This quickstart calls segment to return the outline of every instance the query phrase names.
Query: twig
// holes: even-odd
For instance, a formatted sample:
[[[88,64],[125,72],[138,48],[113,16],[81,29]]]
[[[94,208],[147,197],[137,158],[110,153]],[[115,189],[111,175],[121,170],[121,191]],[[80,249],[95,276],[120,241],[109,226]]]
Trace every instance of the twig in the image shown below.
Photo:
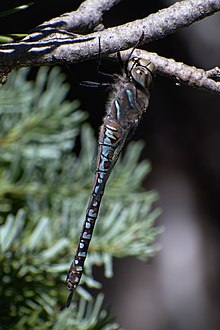
[[[162,75],[168,76],[173,79],[176,80],[177,84],[182,84],[202,89],[216,93],[220,93],[220,82],[213,79],[212,78],[220,77],[220,68],[216,67],[210,70],[206,71],[202,69],[193,66],[189,66],[185,64],[180,62],[176,62],[176,61],[172,59],[168,59],[160,56],[155,53],[151,53],[140,49],[136,49],[133,54],[139,57],[144,58],[153,62],[156,68],[156,72]],[[125,52],[120,52],[123,59],[127,58],[129,52],[127,51]]]
[[[64,14],[40,25],[38,28],[42,29],[47,28],[51,28],[62,29],[67,31],[76,32],[80,32],[79,33],[91,31],[95,29],[96,31],[98,26],[102,23],[103,15],[105,12],[109,10],[122,0],[85,0],[79,7],[76,11]]]

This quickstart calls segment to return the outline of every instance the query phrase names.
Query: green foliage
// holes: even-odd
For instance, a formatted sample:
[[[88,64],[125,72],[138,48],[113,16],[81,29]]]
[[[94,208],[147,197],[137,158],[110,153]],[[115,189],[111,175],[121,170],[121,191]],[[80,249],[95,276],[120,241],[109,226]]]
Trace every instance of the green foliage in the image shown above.
[[[19,12],[28,8],[34,3],[30,2],[28,3],[20,6],[14,7],[14,8],[3,11],[0,12],[0,18],[6,16]],[[25,34],[19,34],[13,33],[15,34],[0,35],[0,43],[6,43],[13,42],[15,38],[16,39],[22,38],[26,36]]]
[[[34,3],[32,2],[31,2],[27,3],[27,4],[16,7],[13,8],[8,10],[2,11],[0,13],[0,17],[2,17],[7,16],[26,9]]]
[[[65,78],[58,68],[48,69],[44,67],[39,70],[34,82],[27,79],[29,70],[22,69],[10,76],[7,84],[0,89],[0,241],[0,297],[0,319],[1,329],[80,329],[97,329],[112,330],[121,328],[111,320],[110,313],[102,309],[103,297],[100,293],[95,300],[81,285],[78,289],[72,306],[67,310],[65,304],[68,293],[64,281],[77,244],[93,179],[90,171],[91,155],[96,143],[90,126],[84,123],[87,115],[79,109],[79,102],[64,100],[70,88],[65,82]],[[160,230],[152,226],[159,213],[158,209],[153,210],[152,205],[158,196],[154,191],[146,192],[140,187],[151,166],[147,161],[137,163],[143,146],[142,142],[130,143],[122,160],[117,163],[108,184],[86,264],[86,271],[81,283],[94,288],[102,287],[92,276],[92,265],[104,265],[106,278],[112,276],[112,257],[136,256],[144,261],[153,256],[158,250],[155,240]],[[72,152],[78,135],[81,139],[81,150],[78,156]]]

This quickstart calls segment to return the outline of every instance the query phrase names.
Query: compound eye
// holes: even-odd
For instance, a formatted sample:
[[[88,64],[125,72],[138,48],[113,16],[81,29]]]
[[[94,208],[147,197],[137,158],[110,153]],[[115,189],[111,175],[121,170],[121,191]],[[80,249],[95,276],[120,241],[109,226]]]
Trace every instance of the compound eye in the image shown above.
[[[136,57],[134,57],[128,61],[127,71],[130,79],[133,79],[134,81],[145,89],[148,88],[152,81],[152,76],[155,69],[155,67],[153,63],[148,60]]]
[[[135,66],[137,67],[133,67],[133,69],[131,71],[131,75],[134,80],[144,88],[148,88],[152,81],[152,77],[150,72],[145,68],[142,66]]]

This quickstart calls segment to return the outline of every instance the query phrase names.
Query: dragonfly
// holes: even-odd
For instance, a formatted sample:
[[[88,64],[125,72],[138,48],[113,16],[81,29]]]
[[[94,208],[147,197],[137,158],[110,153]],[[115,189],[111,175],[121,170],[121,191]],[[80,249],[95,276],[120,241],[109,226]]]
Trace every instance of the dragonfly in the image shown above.
[[[113,78],[112,90],[106,108],[106,115],[103,120],[99,135],[98,144],[98,152],[96,168],[93,186],[88,204],[80,238],[76,253],[69,270],[66,280],[67,284],[67,288],[71,291],[67,300],[67,307],[70,306],[73,294],[79,283],[84,269],[84,265],[91,240],[95,224],[99,211],[106,184],[112,170],[116,163],[123,148],[127,141],[131,138],[137,127],[144,113],[148,107],[150,95],[149,90],[152,80],[155,68],[153,63],[145,59],[131,56],[127,60],[120,76],[114,73]]]

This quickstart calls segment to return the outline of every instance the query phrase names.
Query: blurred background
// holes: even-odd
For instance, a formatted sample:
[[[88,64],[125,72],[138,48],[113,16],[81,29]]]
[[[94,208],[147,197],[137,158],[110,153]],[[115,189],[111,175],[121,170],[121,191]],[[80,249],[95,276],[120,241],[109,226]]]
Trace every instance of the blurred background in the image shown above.
[[[158,223],[165,227],[165,232],[158,238],[162,249],[151,262],[146,264],[131,258],[114,261],[114,278],[110,280],[102,279],[100,269],[96,275],[104,284],[107,305],[111,305],[113,315],[125,330],[198,330],[216,330],[220,328],[220,292],[219,279],[220,273],[219,250],[220,226],[219,222],[220,206],[220,133],[219,129],[220,119],[220,96],[183,86],[177,86],[174,81],[157,75],[152,86],[150,106],[134,138],[145,140],[147,144],[141,157],[150,159],[153,167],[151,174],[146,180],[145,185],[146,189],[156,189],[160,196],[158,204],[163,211]],[[145,49],[190,65],[205,69],[209,69],[220,65],[220,13],[194,24],[189,28],[147,45]],[[42,22],[77,8],[82,1],[57,0],[51,1],[46,0],[36,2],[27,10],[16,15],[9,16],[1,19],[1,33],[26,33]],[[124,0],[107,13],[104,18],[105,27],[122,24],[148,15],[177,1],[162,0],[158,1]],[[78,86],[69,74],[68,78],[72,85],[71,98],[79,98],[82,104],[81,108],[90,114],[90,121],[97,134],[103,118],[106,99],[106,92],[101,89],[86,89]],[[98,80],[96,63],[94,61],[70,66],[76,80]],[[119,65],[103,61],[103,71],[113,73],[119,71]],[[8,9],[8,4],[0,4],[0,10]],[[14,1],[15,5],[24,4],[24,1]]]

